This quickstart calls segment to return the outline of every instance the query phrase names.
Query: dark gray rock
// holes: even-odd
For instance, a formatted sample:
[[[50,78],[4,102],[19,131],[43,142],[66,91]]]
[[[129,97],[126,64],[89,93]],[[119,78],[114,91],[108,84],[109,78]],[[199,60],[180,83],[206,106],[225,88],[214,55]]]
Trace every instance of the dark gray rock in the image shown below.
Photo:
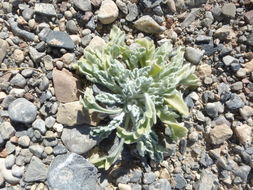
[[[61,155],[56,157],[52,162],[49,168],[47,179],[49,187],[49,189],[73,190],[96,190],[98,189],[97,184],[97,169],[85,159],[81,156],[74,153],[68,153],[70,154]]]
[[[37,113],[37,108],[34,106],[35,105],[24,98],[18,98],[10,104],[8,110],[9,116],[12,121],[16,122],[25,123],[23,124],[31,123],[35,120]]]
[[[55,146],[53,150],[54,155],[59,155],[67,153],[67,150],[64,145],[60,144],[59,144]]]
[[[244,107],[245,104],[244,103],[241,98],[237,95],[236,94],[232,94],[230,99],[225,103],[228,109],[233,110],[234,110]]]
[[[42,14],[48,16],[56,16],[56,11],[53,4],[49,3],[36,3],[35,6],[34,10],[36,14],[37,13]]]
[[[199,64],[199,63],[201,59],[204,54],[204,51],[202,50],[190,47],[187,47],[185,51],[185,56],[186,60],[194,64]]]
[[[17,73],[10,81],[10,83],[14,86],[22,88],[26,85],[26,80],[21,74]]]
[[[73,41],[70,37],[66,32],[56,31],[50,31],[45,38],[45,40],[49,46],[60,48],[64,48],[66,49],[73,50],[75,47],[75,45]]]
[[[86,125],[81,125],[83,126],[75,126],[71,128],[64,128],[61,137],[62,141],[66,147],[69,151],[74,152],[78,154],[82,154],[85,153],[95,146],[97,143],[97,142],[94,138],[90,136],[90,127]]]
[[[48,169],[46,165],[42,163],[42,162],[39,158],[35,157],[33,157],[31,161],[26,170],[24,177],[24,181],[27,182],[41,182],[45,181],[47,177]]]
[[[10,18],[9,20],[8,18],[8,22],[13,33],[21,38],[25,39],[29,41],[34,41],[36,39],[36,35],[32,33],[25,30],[19,28],[17,22],[14,21],[14,18]]]
[[[205,105],[205,110],[208,116],[212,117],[213,118],[217,117],[219,113],[218,110],[217,105],[214,103],[207,103],[206,107]]]
[[[176,187],[174,188],[178,189],[182,189],[187,185],[187,181],[185,179],[181,174],[176,174],[174,178],[174,179],[176,182]]]
[[[74,0],[73,2],[75,7],[82,11],[91,11],[92,9],[90,0]]]

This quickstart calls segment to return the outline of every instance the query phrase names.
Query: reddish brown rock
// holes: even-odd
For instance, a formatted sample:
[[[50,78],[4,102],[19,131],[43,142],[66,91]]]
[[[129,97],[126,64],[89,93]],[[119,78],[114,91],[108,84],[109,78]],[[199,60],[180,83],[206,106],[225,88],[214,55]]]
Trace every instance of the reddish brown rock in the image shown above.
[[[64,69],[62,71],[57,69],[54,69],[53,72],[53,82],[55,90],[55,93],[57,100],[64,103],[71,102],[78,100],[80,95],[78,89],[80,88],[80,84],[79,79],[70,72],[68,70]]]

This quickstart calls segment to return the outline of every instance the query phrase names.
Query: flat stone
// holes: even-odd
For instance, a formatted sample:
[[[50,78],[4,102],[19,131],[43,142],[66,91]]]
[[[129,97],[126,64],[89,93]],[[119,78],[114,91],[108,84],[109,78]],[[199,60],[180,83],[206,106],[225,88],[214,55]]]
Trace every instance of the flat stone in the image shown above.
[[[134,26],[139,30],[146,33],[160,33],[164,31],[164,28],[159,25],[151,16],[147,15],[141,17],[136,21],[134,22]]]
[[[46,180],[47,178],[48,169],[46,165],[38,158],[37,157],[33,157],[25,172],[24,179],[25,182],[42,182]]]
[[[128,3],[127,8],[128,6],[128,14],[126,16],[126,20],[130,22],[134,21],[138,16],[139,14],[138,8],[137,4],[133,3]]]
[[[56,16],[56,11],[53,4],[49,3],[36,3],[35,6],[34,10],[36,14],[37,13],[49,16]]]
[[[0,62],[1,64],[6,55],[9,47],[8,43],[4,40],[2,39],[0,39]]]
[[[223,5],[222,10],[222,14],[228,17],[235,18],[236,12],[236,8],[235,4],[231,3],[227,3]]]
[[[56,31],[49,31],[46,36],[45,39],[46,43],[50,46],[58,48],[63,48],[67,49],[72,50],[75,48],[75,45],[73,41],[70,37],[66,32]]]
[[[73,1],[75,8],[76,6],[79,10],[84,11],[91,11],[92,9],[90,0],[75,0]]]
[[[12,121],[16,122],[25,123],[23,124],[31,123],[35,120],[37,113],[37,109],[34,105],[34,104],[23,98],[19,98],[15,100],[9,105],[8,111],[9,115],[9,116]],[[23,111],[20,111],[21,110]]]
[[[31,58],[35,63],[39,63],[41,60],[44,55],[45,57],[45,53],[38,52],[34,47],[29,46],[29,53]]]
[[[79,99],[79,97],[80,93],[79,93],[78,89],[80,86],[80,80],[73,75],[72,73],[65,69],[61,70],[55,69],[53,71],[53,81],[55,92],[55,93],[57,100],[64,103],[69,102],[75,101]]]
[[[206,107],[205,105],[205,110],[208,116],[212,117],[210,118],[214,118],[218,117],[219,112],[218,109],[217,105],[214,103],[207,103]]]
[[[103,24],[108,24],[112,23],[117,19],[119,12],[117,5],[113,2],[115,1],[109,0],[105,0],[103,1],[102,2],[102,3],[98,12],[98,17],[99,21]]]
[[[8,140],[9,139],[13,136],[14,136],[16,131],[14,127],[12,126],[10,122],[4,122],[0,124],[0,132],[1,136],[4,140]]]
[[[98,120],[97,121],[96,115],[83,109],[83,107],[79,101],[74,101],[76,102],[71,102],[63,104],[61,103],[58,108],[57,117],[57,119],[56,117],[58,123],[68,126],[71,126],[78,125],[86,123],[87,124],[96,125]]]
[[[68,190],[72,189],[77,190],[98,190],[97,181],[97,169],[85,159],[81,156],[77,154],[73,153],[68,153],[70,154],[61,155],[57,156],[52,162],[49,168],[47,179],[49,187],[49,189],[53,189]]]
[[[240,126],[236,126],[235,129],[235,133],[237,137],[238,137],[241,144],[248,144],[250,145],[252,141],[252,132],[253,128],[245,124],[244,124]]]
[[[193,64],[197,64],[199,63],[201,59],[204,54],[204,51],[202,50],[190,47],[187,47],[185,51],[185,56],[186,60],[192,63]]]
[[[197,17],[200,12],[200,9],[195,8],[191,10],[191,11],[184,20],[181,25],[183,27],[187,27],[196,20]]]
[[[211,129],[209,134],[211,142],[213,143],[211,144],[218,145],[223,143],[233,135],[233,132],[230,127],[225,124],[221,124],[216,126],[212,129]]]
[[[64,128],[62,134],[61,139],[67,149],[71,152],[78,153],[76,154],[81,154],[85,153],[95,146],[97,143],[97,142],[94,138],[90,136],[90,127],[86,125],[80,125],[82,126],[77,126],[70,128]]]

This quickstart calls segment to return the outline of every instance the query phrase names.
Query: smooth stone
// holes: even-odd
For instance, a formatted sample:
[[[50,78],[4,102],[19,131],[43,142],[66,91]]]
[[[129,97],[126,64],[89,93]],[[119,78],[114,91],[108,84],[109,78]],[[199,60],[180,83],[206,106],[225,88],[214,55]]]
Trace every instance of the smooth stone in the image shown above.
[[[202,50],[190,47],[187,47],[185,51],[185,56],[186,60],[192,63],[193,64],[199,64],[199,63],[201,59],[204,54],[204,50]]]
[[[103,24],[108,24],[112,23],[117,19],[119,12],[117,5],[113,2],[115,1],[109,0],[105,0],[103,1],[102,2],[102,3],[98,12],[98,17],[99,21]]]
[[[233,111],[234,110],[244,107],[245,104],[244,103],[241,98],[237,95],[236,94],[232,94],[230,99],[227,101],[226,101],[225,105],[226,105],[228,109]]]
[[[187,182],[184,177],[180,174],[176,174],[174,178],[176,182],[176,187],[174,188],[179,189],[183,189],[187,184]]]
[[[5,164],[5,159],[1,158],[0,159],[0,172],[7,183],[14,185],[18,184],[20,180],[20,179],[13,176],[11,170],[6,169]]]
[[[248,73],[253,72],[253,59],[250,61],[245,63],[245,68]]]
[[[228,17],[235,18],[236,12],[236,7],[234,3],[228,3],[224,4],[221,11],[222,11],[222,14]]]
[[[246,144],[250,145],[252,141],[252,127],[251,127],[248,125],[244,124],[240,126],[236,126],[235,129],[235,133],[239,140],[241,144]]]
[[[33,157],[25,172],[24,179],[25,182],[42,182],[46,180],[47,178],[48,169],[46,165],[38,158],[37,157]]]
[[[34,144],[30,146],[29,149],[30,151],[33,155],[38,157],[39,159],[41,157],[44,150],[44,147],[38,144]]]
[[[13,53],[13,57],[16,63],[18,63],[18,64],[23,62],[25,57],[24,52],[19,49],[15,49]]]
[[[21,136],[20,138],[19,136],[18,143],[21,147],[25,147],[25,148],[29,147],[30,143],[30,138],[27,136]]]
[[[34,130],[36,130],[40,131],[41,134],[45,134],[46,132],[46,130],[45,121],[41,119],[36,119],[32,124],[32,128],[33,126]]]
[[[34,47],[29,46],[29,53],[31,58],[35,63],[39,63],[41,60],[44,55],[45,57],[45,53],[43,51],[42,53],[37,51]]]
[[[26,84],[26,80],[21,74],[17,73],[10,81],[11,84],[17,87],[24,88],[24,87]]]
[[[56,31],[49,31],[46,36],[45,39],[46,43],[50,46],[58,48],[63,48],[67,49],[72,50],[75,48],[75,45],[73,41],[70,37],[66,32]]]
[[[25,89],[23,89],[13,88],[9,93],[9,94],[19,98],[23,97],[25,93]]]
[[[136,21],[134,22],[134,26],[139,30],[146,33],[160,33],[164,31],[164,28],[157,23],[151,16],[147,15],[141,17]]]
[[[253,108],[249,106],[244,106],[244,107],[239,109],[240,114],[243,118],[243,119],[247,121],[248,119],[253,117]]]
[[[72,189],[77,190],[96,190],[100,189],[97,185],[97,169],[85,159],[81,156],[77,154],[73,153],[69,153],[64,155],[60,155],[55,158],[50,165],[48,172],[47,179],[49,187],[49,189],[53,189],[68,190]]]
[[[79,154],[83,154],[90,150],[92,148],[97,144],[97,140],[90,136],[90,127],[86,125],[80,125],[82,126],[77,126],[70,128],[64,128],[62,134],[61,139],[66,148],[71,152],[73,152]]]
[[[8,42],[2,39],[0,39],[0,62],[1,64],[4,59],[7,53],[9,46]]]
[[[22,11],[22,15],[25,20],[28,21],[31,19],[32,19],[32,17],[34,13],[34,9],[30,8],[26,8]]]
[[[35,120],[37,113],[37,109],[34,105],[34,104],[23,98],[18,98],[9,105],[8,112],[11,120],[15,122],[18,122],[26,124],[31,123]],[[20,111],[21,109],[22,111],[22,112]]]
[[[8,155],[5,159],[5,166],[8,170],[9,169],[15,164],[15,158],[14,154],[12,154]]]
[[[21,178],[23,176],[25,168],[24,166],[20,166],[14,165],[12,168],[12,174],[14,177]]]
[[[253,10],[249,10],[251,11],[246,12],[244,16],[245,19],[247,23],[251,24],[252,26],[253,24]]]
[[[91,11],[92,9],[90,0],[74,0],[73,2],[75,7],[76,7],[80,10],[85,12],[86,11]]]
[[[94,49],[101,51],[102,51],[102,50],[106,45],[105,40],[98,36],[94,36],[96,37],[93,37],[91,41],[90,41],[88,45],[85,49],[89,49],[88,48],[95,50]]]
[[[126,16],[126,20],[130,22],[134,21],[138,16],[139,14],[139,12],[137,4],[133,3],[128,3],[127,8],[128,6],[128,14]]]

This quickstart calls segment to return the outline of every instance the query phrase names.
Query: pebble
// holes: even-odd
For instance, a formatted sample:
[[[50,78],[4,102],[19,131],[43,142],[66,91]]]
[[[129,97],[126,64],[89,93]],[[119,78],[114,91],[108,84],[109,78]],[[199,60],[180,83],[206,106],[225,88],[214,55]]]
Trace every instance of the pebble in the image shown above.
[[[75,54],[73,53],[67,53],[65,54],[60,58],[63,63],[67,65],[69,65],[75,62]]]
[[[78,190],[79,189],[97,189],[97,169],[91,164],[83,157],[77,154],[73,153],[67,153],[69,154],[60,155],[55,158],[50,165],[47,178],[49,189],[59,189],[63,190],[74,189]]]
[[[4,59],[7,53],[7,51],[9,47],[8,43],[6,43],[8,42],[2,39],[0,39],[0,63],[1,61],[1,64]]]
[[[196,184],[196,189],[199,190],[211,190],[216,187],[215,182],[216,177],[211,171],[204,169],[201,171],[200,178]]]
[[[241,166],[236,170],[233,172],[238,176],[245,182],[246,182],[251,169],[251,167],[247,165],[242,165],[244,166]]]
[[[0,125],[0,132],[1,136],[4,140],[8,140],[9,139],[13,136],[14,136],[16,131],[14,127],[13,127],[11,123],[6,121],[7,122],[2,122]]]
[[[227,3],[223,5],[222,10],[221,10],[223,15],[228,17],[235,18],[236,12],[236,8],[235,4],[231,3]]]
[[[229,66],[233,63],[239,63],[239,61],[233,57],[229,55],[228,55],[226,56],[225,56],[222,58],[223,62],[226,66]]]
[[[130,22],[134,21],[137,17],[139,14],[138,8],[136,4],[134,3],[128,3],[127,8],[128,6],[128,14],[126,16],[126,20]]]
[[[227,101],[226,100],[225,106],[226,104],[227,108],[233,111],[234,110],[244,107],[245,104],[244,103],[241,98],[237,95],[236,94],[232,94],[230,99]]]
[[[174,178],[174,179],[176,183],[176,187],[174,188],[178,189],[182,189],[186,187],[187,183],[187,182],[184,177],[180,174],[176,174]]]
[[[181,26],[181,27],[185,28],[183,27],[187,27],[193,22],[194,22],[200,12],[200,9],[196,8],[195,8],[193,9],[192,9],[190,13],[189,13],[182,23]]]
[[[252,127],[249,126],[245,124],[244,124],[240,126],[236,126],[235,129],[235,133],[239,140],[241,144],[248,144],[250,145],[252,141]]]
[[[243,119],[247,121],[250,117],[251,119],[253,115],[253,108],[249,106],[244,106],[244,107],[239,109],[240,113],[240,114],[243,118]]]
[[[38,144],[34,144],[30,146],[29,149],[30,151],[33,155],[39,157],[37,158],[41,158],[42,154],[44,150],[44,147]]]
[[[134,22],[134,26],[139,30],[143,32],[152,34],[155,33],[160,33],[164,31],[165,29],[156,22],[151,16],[147,15],[141,17],[136,21]]]
[[[206,107],[205,105],[205,110],[208,116],[212,117],[213,118],[219,117],[218,116],[219,113],[217,105],[214,103],[207,103]]]
[[[66,26],[66,30],[71,33],[73,34],[77,34],[79,31],[78,27],[75,22],[74,20],[69,20],[68,22],[67,20]]]
[[[13,166],[11,172],[12,170],[12,174],[14,177],[21,178],[23,176],[25,168],[24,166],[19,166],[15,165]]]
[[[1,158],[0,159],[0,172],[7,183],[14,185],[18,183],[19,183],[20,179],[13,176],[11,170],[6,169],[5,166],[5,159]]]
[[[38,52],[34,47],[30,46],[29,47],[29,53],[31,58],[35,63],[39,63],[41,60],[44,55],[45,57],[45,53]]]
[[[23,62],[25,58],[24,52],[23,51],[19,49],[15,49],[13,53],[13,57],[16,62],[17,64],[18,62],[18,64]]]
[[[128,10],[127,3],[122,1],[123,0],[116,0],[116,2],[115,2],[120,11],[124,13],[125,15],[128,14]]]
[[[72,152],[79,154],[83,154],[90,150],[92,148],[97,144],[97,141],[89,135],[90,130],[89,126],[85,126],[81,125],[80,126],[76,126],[71,128],[64,128],[62,134],[61,139],[67,149]]]
[[[60,144],[56,145],[53,149],[54,156],[55,155],[59,155],[67,153],[67,150],[64,145]]]
[[[36,119],[32,124],[32,128],[33,126],[34,130],[36,130],[40,131],[41,134],[45,134],[46,132],[46,128],[44,120],[40,119]]]
[[[252,26],[253,22],[253,10],[249,10],[251,11],[246,12],[244,16],[245,19],[247,23],[251,24]]]
[[[230,138],[233,134],[233,132],[230,127],[225,124],[221,124],[216,126],[212,129],[211,129],[209,134],[211,142],[213,143],[211,144],[218,145],[223,143]]]
[[[103,1],[102,2],[102,3],[98,12],[98,17],[99,21],[103,24],[108,24],[112,23],[117,19],[119,12],[117,5],[113,2],[115,1],[109,0],[105,0]]]
[[[98,36],[95,36],[89,43],[89,45],[85,48],[89,49],[88,48],[92,49],[96,49],[102,51],[102,50],[106,45],[105,40]]]
[[[44,152],[48,155],[52,154],[53,152],[53,148],[49,146],[48,146],[44,148]]]
[[[42,59],[42,61],[46,70],[49,71],[53,70],[53,66],[54,68],[53,63],[53,58],[49,55],[45,55]]]
[[[36,3],[34,8],[34,12],[37,13],[42,14],[48,16],[56,16],[56,11],[53,4],[49,3]]]
[[[26,84],[26,80],[21,74],[17,73],[10,81],[10,83],[14,86],[22,88],[24,88],[24,87]]]
[[[245,63],[245,68],[248,73],[253,72],[253,59],[250,61]]]
[[[86,11],[91,11],[92,9],[91,5],[91,1],[89,0],[74,0],[73,2],[75,7],[76,7],[80,10],[85,12]]]
[[[23,89],[13,88],[9,93],[9,94],[18,98],[19,98],[23,97],[25,93],[25,89]]]
[[[143,178],[143,183],[146,184],[150,184],[154,182],[156,178],[156,177],[155,173],[151,172],[147,173],[144,173]]]
[[[34,9],[30,8],[25,8],[22,12],[22,16],[26,21],[30,21],[28,20],[32,19],[32,17],[34,13]]]
[[[24,179],[25,182],[42,182],[46,180],[47,178],[48,169],[46,165],[38,158],[37,157],[33,157],[25,172]]]
[[[236,35],[231,26],[225,25],[223,25],[223,26],[214,32],[214,37],[216,37],[223,41],[227,41],[231,40],[236,37]]]
[[[199,64],[199,63],[201,59],[204,54],[204,51],[202,50],[190,47],[187,47],[185,51],[185,56],[186,60],[192,63],[193,64]]]
[[[61,133],[62,132],[64,127],[63,126],[62,124],[56,123],[53,125],[53,128],[56,132]]]
[[[12,167],[15,163],[15,158],[14,154],[12,154],[8,155],[5,159],[5,167],[8,169],[12,168]]]
[[[30,142],[30,138],[27,136],[21,136],[20,138],[19,136],[18,143],[21,147],[27,148],[28,146],[29,148]]]
[[[79,95],[78,88],[80,84],[78,78],[74,77],[72,73],[65,69],[64,69],[61,71],[57,69],[54,69],[53,72],[53,81],[55,93],[57,100],[64,103],[68,102],[72,102],[77,100],[79,99]]]

